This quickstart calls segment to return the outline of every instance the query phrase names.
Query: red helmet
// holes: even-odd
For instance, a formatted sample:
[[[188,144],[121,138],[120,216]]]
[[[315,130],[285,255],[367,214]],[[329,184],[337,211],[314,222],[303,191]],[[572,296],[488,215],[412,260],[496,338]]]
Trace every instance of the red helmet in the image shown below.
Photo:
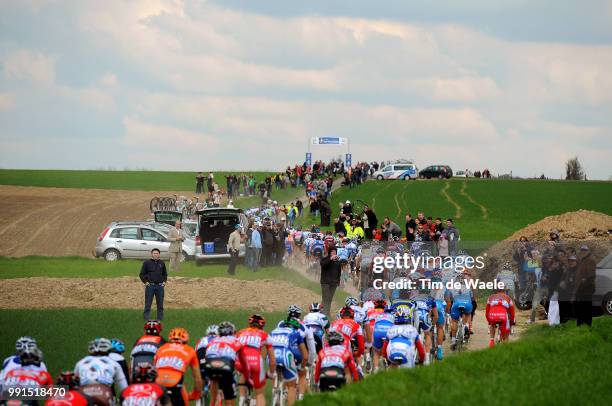
[[[56,381],[56,385],[67,386],[69,390],[74,390],[78,388],[80,384],[80,380],[78,376],[77,377],[73,371],[62,371],[58,376]]]
[[[146,334],[149,335],[153,335],[158,336],[161,334],[162,328],[162,324],[160,321],[156,320],[150,320],[145,323],[144,329]]]
[[[353,319],[354,317],[354,311],[350,306],[346,306],[340,309],[340,317],[343,318],[349,318]]]
[[[249,317],[248,322],[249,326],[259,327],[257,328],[263,329],[266,323],[266,321],[264,317],[258,314],[254,314]]]

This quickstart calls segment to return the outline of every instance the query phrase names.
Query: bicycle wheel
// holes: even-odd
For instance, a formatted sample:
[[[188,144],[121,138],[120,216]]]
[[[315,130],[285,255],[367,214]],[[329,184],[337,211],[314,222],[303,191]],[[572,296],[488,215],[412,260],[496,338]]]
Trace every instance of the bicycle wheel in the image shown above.
[[[456,351],[460,351],[464,343],[464,325],[462,320],[460,319],[458,323],[456,335]]]

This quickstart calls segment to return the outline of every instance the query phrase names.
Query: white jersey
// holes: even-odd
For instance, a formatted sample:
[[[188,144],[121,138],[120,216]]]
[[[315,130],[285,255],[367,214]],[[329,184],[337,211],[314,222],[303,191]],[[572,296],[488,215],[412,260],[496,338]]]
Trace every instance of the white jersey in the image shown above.
[[[126,378],[120,365],[108,356],[91,356],[91,355],[82,359],[76,364],[74,372],[80,379],[81,385],[94,384],[102,384],[111,387],[116,383],[120,392],[128,386]]]
[[[312,312],[307,314],[304,318],[304,324],[308,327],[313,328],[320,329],[324,330],[325,328],[329,327],[329,321],[326,315],[320,312]]]
[[[365,310],[361,307],[357,305],[352,305],[351,308],[353,309],[354,313],[354,319],[357,323],[362,324],[365,320],[367,315]]]
[[[2,368],[2,374],[5,375],[12,370],[22,367],[20,357],[16,355],[8,357],[3,361]],[[44,362],[41,361],[40,366],[36,367],[38,371],[39,370],[43,371],[47,371],[47,368]]]
[[[390,359],[395,359],[399,358],[404,359],[400,366],[410,368],[414,366],[415,362],[415,344],[419,339],[419,334],[415,327],[409,324],[403,324],[401,325],[395,325],[388,330],[386,337],[388,341],[386,357]]]

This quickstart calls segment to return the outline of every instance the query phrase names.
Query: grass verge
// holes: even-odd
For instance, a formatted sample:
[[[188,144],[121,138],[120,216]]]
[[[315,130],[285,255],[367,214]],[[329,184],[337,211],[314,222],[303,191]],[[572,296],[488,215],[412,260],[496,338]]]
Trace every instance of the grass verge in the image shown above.
[[[519,341],[489,349],[472,352],[448,358],[441,363],[409,370],[397,370],[381,373],[334,393],[307,396],[303,405],[361,405],[434,404],[445,405],[514,404],[525,405],[548,404],[564,405],[575,404],[607,404],[612,397],[612,371],[612,317],[594,318],[592,330],[570,324],[551,328],[547,326],[534,326],[527,331]]]

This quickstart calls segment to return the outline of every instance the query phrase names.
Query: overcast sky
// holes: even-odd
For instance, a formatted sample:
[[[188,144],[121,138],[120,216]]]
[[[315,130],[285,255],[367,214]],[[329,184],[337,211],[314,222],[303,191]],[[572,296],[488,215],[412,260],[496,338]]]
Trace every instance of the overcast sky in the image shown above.
[[[450,164],[455,170],[491,168],[492,172],[562,177],[564,161],[577,154],[590,178],[608,179],[612,174],[612,1],[468,0],[424,1],[219,1],[109,0],[99,1],[7,0],[0,3],[0,168],[63,168],[67,169],[140,168],[167,170],[231,169],[276,169],[302,160],[311,136],[340,136],[350,138],[353,161],[412,157],[420,168],[434,163]],[[325,158],[346,152],[342,147],[315,147],[314,158]]]

